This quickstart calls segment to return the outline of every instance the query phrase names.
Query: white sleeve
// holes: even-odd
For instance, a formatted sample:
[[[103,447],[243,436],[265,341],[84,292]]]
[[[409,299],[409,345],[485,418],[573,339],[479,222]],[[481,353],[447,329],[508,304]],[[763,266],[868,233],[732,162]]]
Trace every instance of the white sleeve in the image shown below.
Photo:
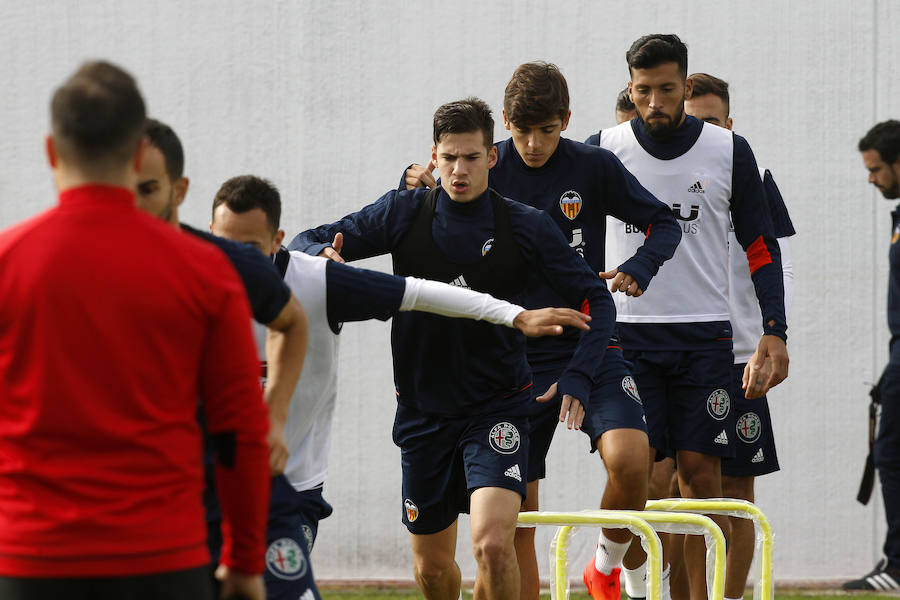
[[[411,277],[407,277],[405,290],[399,311],[423,311],[449,317],[461,317],[484,321],[513,328],[513,322],[517,315],[526,309],[486,294],[438,282]]]
[[[790,243],[788,237],[778,238],[781,256],[783,275],[785,318],[789,320],[793,298],[793,284],[794,278],[791,251]]]

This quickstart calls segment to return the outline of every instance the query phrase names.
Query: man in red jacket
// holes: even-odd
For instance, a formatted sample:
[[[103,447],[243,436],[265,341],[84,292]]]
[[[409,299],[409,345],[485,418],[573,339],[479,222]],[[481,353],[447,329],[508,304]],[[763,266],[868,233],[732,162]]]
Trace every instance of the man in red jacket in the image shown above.
[[[222,563],[229,568],[223,592],[261,599],[268,483],[267,414],[261,396],[247,301],[238,275],[217,248],[179,232],[135,208],[134,190],[143,152],[144,103],[132,77],[110,63],[86,63],[56,91],[51,106],[52,132],[45,143],[59,193],[59,205],[0,234],[0,447],[0,596],[6,600],[49,598],[209,599],[203,504],[202,437],[195,417],[198,396],[203,397],[208,428],[218,441],[217,481],[224,512]]]

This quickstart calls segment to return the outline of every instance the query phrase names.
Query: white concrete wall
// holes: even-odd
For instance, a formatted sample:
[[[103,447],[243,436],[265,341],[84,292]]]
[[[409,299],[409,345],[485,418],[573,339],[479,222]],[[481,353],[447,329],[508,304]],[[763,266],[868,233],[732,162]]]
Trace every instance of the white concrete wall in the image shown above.
[[[517,64],[534,58],[557,62],[569,80],[573,114],[567,135],[578,140],[613,122],[613,100],[627,79],[623,52],[637,36],[652,32],[678,32],[690,47],[690,70],[716,73],[732,83],[734,127],[752,142],[760,164],[772,168],[799,232],[794,242],[796,296],[790,333],[791,378],[771,395],[783,471],[759,482],[759,502],[773,522],[777,537],[777,579],[837,578],[867,571],[879,554],[884,527],[880,501],[864,509],[854,499],[865,448],[867,386],[886,360],[885,302],[890,205],[870,188],[854,144],[873,123],[899,114],[900,85],[892,68],[899,49],[900,6],[888,0],[796,1],[637,3],[621,1],[491,2],[308,1],[168,2],[163,0],[74,2],[1,0],[0,11],[1,81],[0,226],[6,227],[53,204],[55,196],[41,150],[51,92],[84,58],[103,57],[118,62],[138,76],[152,115],[172,124],[183,138],[192,185],[182,216],[189,223],[205,226],[214,190],[229,176],[249,172],[269,177],[281,187],[285,204],[283,224],[290,234],[357,209],[397,184],[403,166],[428,157],[432,111],[443,102],[473,94],[486,99],[499,114],[505,82]],[[341,358],[342,375],[327,495],[337,510],[323,525],[313,560],[321,578],[408,578],[411,574],[407,537],[400,520],[399,455],[390,438],[393,403],[387,324],[369,323],[345,327]],[[561,431],[550,457],[550,476],[543,488],[543,506],[553,509],[596,508],[605,477],[598,457],[586,455],[584,438]],[[461,527],[458,558],[466,578],[475,575],[465,526]],[[540,545],[547,546],[550,532],[540,532]],[[388,269],[383,258],[368,264]]]

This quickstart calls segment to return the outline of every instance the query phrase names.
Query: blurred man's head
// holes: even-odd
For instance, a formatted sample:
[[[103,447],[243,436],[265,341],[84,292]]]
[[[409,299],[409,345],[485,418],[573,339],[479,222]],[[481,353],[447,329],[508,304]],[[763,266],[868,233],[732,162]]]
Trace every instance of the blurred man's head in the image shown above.
[[[437,166],[441,179],[441,186],[453,201],[462,203],[473,201],[486,191],[488,184],[488,172],[497,162],[497,150],[493,143],[493,131],[494,123],[489,105],[477,98],[472,97],[441,105],[434,114],[432,159]]]
[[[108,62],[86,62],[54,93],[51,103],[51,132],[46,141],[47,154],[60,189],[93,182],[133,187],[142,156],[142,129],[145,117],[145,105],[134,79],[122,69]]]
[[[529,62],[521,65],[515,70],[505,90],[503,114],[505,128],[510,131],[516,150],[527,166],[536,168],[544,165],[557,149],[561,134],[567,127],[570,117],[568,88],[566,80],[556,65],[544,62]]]
[[[690,115],[700,120],[731,130],[734,123],[729,116],[730,110],[729,84],[721,79],[705,73],[695,73],[688,78],[693,82],[691,95],[685,102],[685,112]]]
[[[615,111],[616,123],[620,124],[626,121],[629,121],[637,116],[634,103],[631,100],[628,89],[627,87],[619,92],[616,100]]]
[[[180,140],[171,127],[155,119],[146,119],[143,131],[147,146],[138,176],[137,195],[137,203],[140,208],[175,225],[178,225],[178,208],[184,200],[189,186],[189,179],[183,176],[184,162],[184,154]]]
[[[635,41],[626,53],[626,58],[631,78],[628,87],[632,101],[647,133],[654,138],[663,139],[671,136],[684,120],[684,100],[691,95],[691,80],[687,79],[687,47],[675,34],[653,34],[642,37]]]
[[[215,235],[236,241],[253,245],[266,255],[271,255],[277,252],[285,235],[284,231],[280,229],[281,201],[277,188],[268,180],[250,175],[242,175],[226,180],[216,194],[213,203],[210,231]]]
[[[869,175],[868,181],[877,187],[886,199],[895,199],[900,197],[900,121],[894,120],[889,120],[873,126],[860,141],[858,147]]]

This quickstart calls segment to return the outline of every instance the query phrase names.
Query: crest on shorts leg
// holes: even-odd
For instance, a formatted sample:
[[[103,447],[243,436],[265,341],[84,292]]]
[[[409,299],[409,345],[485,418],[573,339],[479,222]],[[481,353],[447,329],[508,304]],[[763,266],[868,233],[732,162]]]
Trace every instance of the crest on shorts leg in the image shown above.
[[[503,454],[513,454],[519,449],[520,443],[520,435],[518,429],[512,424],[508,422],[499,422],[491,430],[489,434],[489,442],[492,448],[497,452]]]
[[[709,414],[716,420],[722,420],[728,415],[730,408],[730,398],[726,390],[722,389],[717,389],[708,396],[707,405]]]
[[[415,522],[419,515],[419,510],[416,504],[408,498],[404,500],[404,507],[406,511],[407,519],[410,523]]]

